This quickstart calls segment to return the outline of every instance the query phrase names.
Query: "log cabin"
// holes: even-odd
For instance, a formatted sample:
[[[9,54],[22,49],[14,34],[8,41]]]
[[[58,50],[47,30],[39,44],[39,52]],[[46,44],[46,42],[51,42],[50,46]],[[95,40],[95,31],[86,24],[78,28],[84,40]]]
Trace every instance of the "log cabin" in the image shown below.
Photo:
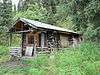
[[[22,18],[18,18],[20,19],[16,20],[15,24],[9,29],[9,32],[12,33],[21,34],[22,38],[21,51],[21,55],[24,56],[34,56],[35,52],[36,51],[40,49],[43,50],[49,50],[55,48],[59,49],[60,48],[66,48],[70,46],[74,46],[81,42],[82,38],[81,40],[81,34],[78,34],[78,33],[71,30],[66,29],[52,25],[43,23],[41,22],[28,19]]]

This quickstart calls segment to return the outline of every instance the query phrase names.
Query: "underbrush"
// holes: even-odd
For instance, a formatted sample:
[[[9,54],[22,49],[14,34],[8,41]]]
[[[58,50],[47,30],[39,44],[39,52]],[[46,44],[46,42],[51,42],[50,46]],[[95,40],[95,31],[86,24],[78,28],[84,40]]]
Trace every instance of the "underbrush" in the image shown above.
[[[0,47],[0,63],[3,62],[8,61],[10,59],[9,52],[9,47],[1,46]]]
[[[5,67],[1,68],[0,73],[0,75],[100,75],[100,50],[99,52],[100,48],[100,45],[96,43],[87,42],[89,43],[84,43],[79,46],[81,47],[74,48],[70,48],[59,50],[59,51],[52,54],[42,54],[37,56],[37,58],[25,60],[21,60],[21,63],[25,65],[26,66],[20,67],[16,67],[12,69],[10,67],[10,69]]]

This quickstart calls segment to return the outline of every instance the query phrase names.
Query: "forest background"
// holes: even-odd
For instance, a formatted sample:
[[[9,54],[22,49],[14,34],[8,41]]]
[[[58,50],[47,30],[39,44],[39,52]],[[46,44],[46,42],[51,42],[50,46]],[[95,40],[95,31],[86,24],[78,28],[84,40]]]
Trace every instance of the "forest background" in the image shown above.
[[[7,32],[12,25],[14,24],[15,20],[21,17],[39,21],[42,22],[65,28],[67,28],[78,32],[82,34],[86,42],[87,40],[91,41],[100,42],[100,10],[100,0],[19,0],[18,5],[11,5],[13,4],[11,0],[3,0],[3,2],[0,2],[0,45],[4,45],[8,46],[9,42],[8,38],[9,38],[10,35]],[[16,39],[14,40],[17,40],[17,36]]]
[[[100,75],[100,0],[19,0],[19,2],[15,2],[10,0],[3,0],[1,1],[0,2],[0,75]],[[52,54],[42,54],[38,55],[37,53],[37,57],[32,59],[22,59],[19,61],[11,61],[10,50],[11,47],[15,47],[21,44],[21,36],[17,34],[16,34],[8,33],[9,29],[11,28],[17,18],[26,18],[50,24],[64,28],[70,29],[82,34],[84,40],[82,42],[79,47],[71,48],[70,47],[65,49],[63,48],[60,50]],[[12,34],[12,43],[11,45],[9,44],[10,40],[9,40],[11,35]],[[13,4],[16,3],[17,3],[17,5]]]

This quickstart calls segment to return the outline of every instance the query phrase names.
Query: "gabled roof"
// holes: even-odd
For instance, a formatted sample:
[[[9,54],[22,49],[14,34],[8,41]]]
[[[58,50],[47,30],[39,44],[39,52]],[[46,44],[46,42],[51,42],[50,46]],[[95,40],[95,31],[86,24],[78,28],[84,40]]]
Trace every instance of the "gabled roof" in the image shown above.
[[[18,21],[21,21],[28,24],[29,25],[34,28],[34,27],[38,28],[42,28],[54,30],[65,32],[68,32],[78,34],[78,33],[71,30],[66,29],[52,25],[44,23],[37,21],[32,20],[23,18],[19,18],[21,19],[18,19]]]

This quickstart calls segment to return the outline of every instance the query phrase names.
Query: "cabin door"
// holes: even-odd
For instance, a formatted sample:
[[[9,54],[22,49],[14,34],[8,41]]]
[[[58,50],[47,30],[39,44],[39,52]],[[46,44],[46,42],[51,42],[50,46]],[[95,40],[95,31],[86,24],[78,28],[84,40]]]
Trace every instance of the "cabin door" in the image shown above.
[[[26,35],[26,42],[27,44],[25,52],[25,56],[33,56],[34,52],[34,35],[31,33],[30,33]]]

